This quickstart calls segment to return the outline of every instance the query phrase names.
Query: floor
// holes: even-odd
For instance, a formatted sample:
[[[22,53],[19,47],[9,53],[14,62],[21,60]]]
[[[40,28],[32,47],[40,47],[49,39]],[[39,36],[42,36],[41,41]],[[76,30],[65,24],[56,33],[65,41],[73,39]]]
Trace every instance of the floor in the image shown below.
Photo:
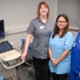
[[[21,65],[17,68],[18,79],[17,80],[37,80],[35,79],[35,72],[34,73],[33,62],[32,62],[32,57],[29,54],[27,60],[28,63],[25,62],[24,64]],[[54,80],[50,77],[50,80]],[[28,64],[28,63],[30,63]],[[29,58],[29,59],[28,59]],[[68,79],[67,79],[68,80]]]
[[[35,77],[34,69],[33,66],[27,66],[24,64],[20,66],[19,66],[17,70],[18,72],[17,71],[18,77],[18,79],[16,80],[36,80]],[[50,80],[53,80],[51,77]],[[68,78],[67,80],[69,80]]]
[[[26,64],[22,64],[24,65],[19,66],[17,70],[18,78],[18,80],[35,80],[35,75],[33,66],[32,66],[27,65],[26,67]]]

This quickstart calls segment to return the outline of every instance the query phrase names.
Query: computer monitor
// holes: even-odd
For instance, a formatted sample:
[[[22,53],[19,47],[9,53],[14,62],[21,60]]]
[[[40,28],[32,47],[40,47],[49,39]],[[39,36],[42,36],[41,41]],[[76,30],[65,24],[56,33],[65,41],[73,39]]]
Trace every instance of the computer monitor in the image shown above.
[[[1,39],[5,38],[5,34],[4,27],[4,20],[0,20],[0,39]]]

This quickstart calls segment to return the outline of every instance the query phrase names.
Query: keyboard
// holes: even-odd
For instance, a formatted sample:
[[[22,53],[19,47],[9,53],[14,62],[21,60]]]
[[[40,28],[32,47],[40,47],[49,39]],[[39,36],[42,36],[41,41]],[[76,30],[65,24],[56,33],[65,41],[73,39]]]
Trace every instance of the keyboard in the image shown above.
[[[4,61],[8,61],[13,60],[21,56],[21,53],[18,51],[14,49],[9,51],[3,52],[4,53],[0,54],[0,58]]]
[[[9,69],[13,68],[22,64],[23,63],[24,63],[21,59],[20,55],[21,57],[21,53],[17,50],[12,47],[8,41],[3,41],[5,42],[1,42],[0,45],[0,63],[5,67],[3,68]]]
[[[14,49],[13,48],[8,41],[3,41],[5,42],[1,42],[0,45],[0,53],[7,51]]]

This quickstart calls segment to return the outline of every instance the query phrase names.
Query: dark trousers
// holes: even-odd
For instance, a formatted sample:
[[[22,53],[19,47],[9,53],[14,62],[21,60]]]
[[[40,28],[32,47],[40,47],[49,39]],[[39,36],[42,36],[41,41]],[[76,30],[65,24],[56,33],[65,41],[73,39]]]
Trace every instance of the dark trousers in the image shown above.
[[[52,73],[52,76],[53,80],[67,80],[68,74],[60,74]]]
[[[36,80],[50,80],[50,73],[48,63],[49,59],[38,59],[33,57],[33,63],[35,72]]]

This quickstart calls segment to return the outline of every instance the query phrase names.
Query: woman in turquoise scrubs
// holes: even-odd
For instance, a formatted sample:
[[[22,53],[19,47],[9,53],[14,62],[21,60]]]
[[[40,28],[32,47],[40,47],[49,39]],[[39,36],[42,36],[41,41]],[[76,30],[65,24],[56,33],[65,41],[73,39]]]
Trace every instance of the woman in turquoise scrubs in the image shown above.
[[[56,21],[53,32],[52,32],[49,43],[49,57],[50,55],[49,67],[52,74],[53,80],[66,80],[70,69],[71,57],[70,51],[73,45],[74,41],[74,36],[69,30],[68,32],[69,26],[69,22],[68,18],[65,14],[61,14],[57,17]]]

